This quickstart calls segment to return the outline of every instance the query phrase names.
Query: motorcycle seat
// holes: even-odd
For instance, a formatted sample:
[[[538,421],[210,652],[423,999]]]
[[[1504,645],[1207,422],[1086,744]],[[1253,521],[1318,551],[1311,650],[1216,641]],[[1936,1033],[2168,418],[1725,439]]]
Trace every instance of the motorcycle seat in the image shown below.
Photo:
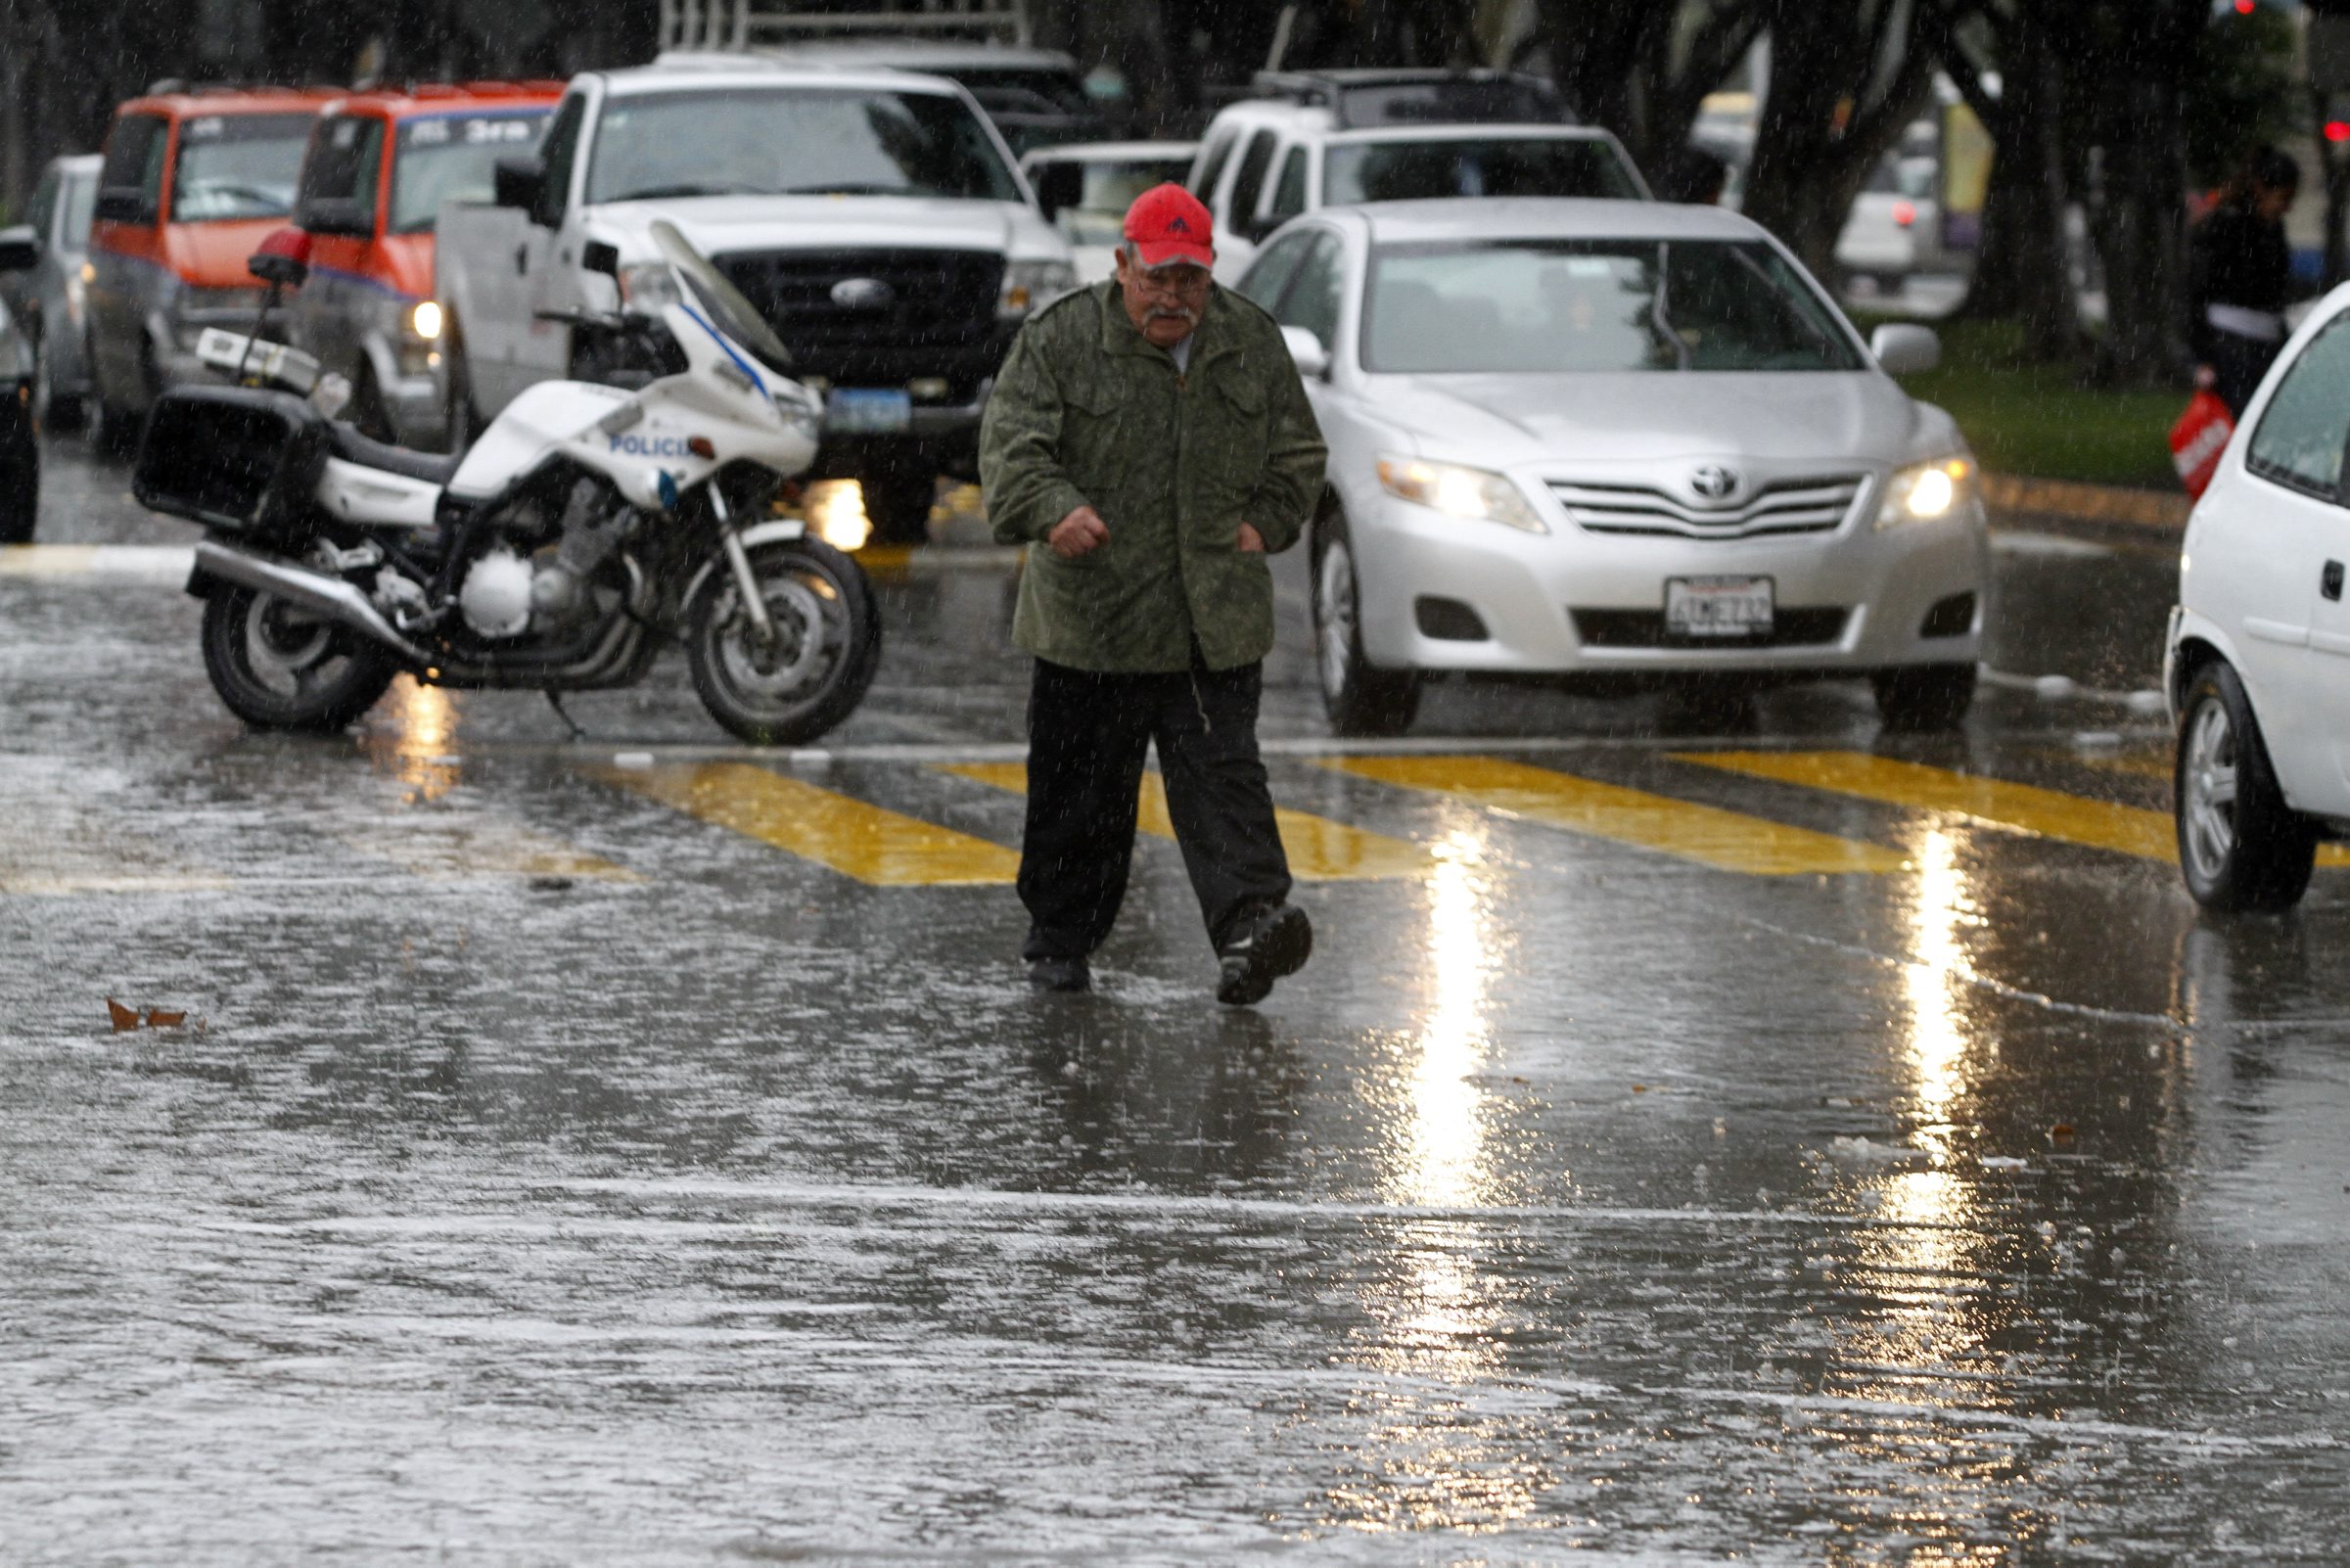
[[[379,441],[362,435],[353,425],[340,420],[331,422],[331,456],[438,485],[446,485],[454,477],[462,461],[462,454],[431,454]]]

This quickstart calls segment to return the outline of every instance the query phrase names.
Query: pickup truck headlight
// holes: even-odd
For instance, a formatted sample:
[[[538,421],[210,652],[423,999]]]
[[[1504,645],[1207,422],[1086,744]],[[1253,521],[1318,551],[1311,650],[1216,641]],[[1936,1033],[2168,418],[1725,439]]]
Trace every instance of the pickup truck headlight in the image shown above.
[[[1956,456],[1909,466],[1895,472],[1887,484],[1875,524],[1879,530],[1942,519],[1958,511],[1970,496],[1974,466],[1970,459]]]
[[[427,343],[438,342],[443,327],[443,311],[435,300],[423,300],[405,311],[405,325],[414,338]]]
[[[1514,484],[1499,474],[1468,467],[1392,454],[1380,457],[1376,468],[1382,484],[1389,493],[1457,519],[1499,523],[1530,533],[1547,533],[1547,526],[1536,515]]]
[[[620,269],[617,279],[622,303],[627,309],[645,314],[657,314],[668,305],[681,302],[682,298],[673,270],[667,261],[626,266]]]
[[[1014,261],[1007,263],[999,302],[999,315],[1005,318],[1020,318],[1059,298],[1077,287],[1076,273],[1069,262],[1057,260]]]

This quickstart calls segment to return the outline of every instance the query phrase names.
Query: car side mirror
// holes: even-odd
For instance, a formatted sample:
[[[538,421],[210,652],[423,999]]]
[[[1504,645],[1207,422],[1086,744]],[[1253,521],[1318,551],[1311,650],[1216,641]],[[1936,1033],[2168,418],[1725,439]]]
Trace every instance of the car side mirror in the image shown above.
[[[301,205],[299,219],[300,227],[313,234],[364,238],[373,238],[375,214],[371,204],[352,199],[314,199]]]
[[[1317,335],[1306,328],[1287,325],[1280,330],[1300,376],[1309,380],[1326,379],[1331,363],[1329,351]]]
[[[545,169],[536,159],[501,159],[495,164],[493,170],[493,202],[497,207],[515,208],[534,214],[545,187]]]
[[[1076,162],[1060,161],[1040,164],[1032,175],[1032,182],[1037,195],[1040,213],[1048,221],[1054,221],[1061,211],[1077,205],[1082,196],[1083,169]]]
[[[16,226],[0,231],[0,272],[16,272],[27,270],[37,265],[42,250],[30,226]]]
[[[605,241],[588,241],[581,247],[580,263],[584,270],[617,279],[620,263],[618,248],[613,244]]]
[[[93,210],[95,218],[101,221],[134,224],[151,223],[156,215],[144,191],[137,186],[101,188],[96,198]]]
[[[1876,328],[1870,340],[1870,349],[1880,368],[1888,375],[1901,376],[1925,373],[1937,369],[1941,362],[1941,346],[1937,335],[1931,328],[1906,323],[1887,323]]]

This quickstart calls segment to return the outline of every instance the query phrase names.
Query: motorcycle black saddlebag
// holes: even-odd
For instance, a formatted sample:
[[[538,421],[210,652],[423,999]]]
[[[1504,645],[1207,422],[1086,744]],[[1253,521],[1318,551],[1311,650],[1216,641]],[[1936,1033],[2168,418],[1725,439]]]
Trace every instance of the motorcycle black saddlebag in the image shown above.
[[[267,545],[288,548],[306,542],[314,510],[312,499],[330,445],[328,419],[304,397],[277,391],[223,387],[191,387],[169,391],[157,401],[148,420],[133,479],[134,496],[144,507]]]

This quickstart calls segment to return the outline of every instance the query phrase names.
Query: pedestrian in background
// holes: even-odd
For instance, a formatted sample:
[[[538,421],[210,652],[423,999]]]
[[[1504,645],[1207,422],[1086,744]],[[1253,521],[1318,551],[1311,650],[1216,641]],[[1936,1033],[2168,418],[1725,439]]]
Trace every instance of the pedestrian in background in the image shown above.
[[[2282,219],[2298,192],[2301,176],[2296,161],[2272,145],[2255,149],[2190,236],[2190,336],[2198,360],[2197,385],[2212,389],[2237,420],[2283,345],[2290,259]]]
[[[1089,956],[1112,928],[1127,884],[1146,748],[1155,743],[1175,833],[1221,964],[1220,1001],[1252,1004],[1311,955],[1312,924],[1287,899],[1292,885],[1256,739],[1263,659],[1273,643],[1273,599],[1267,556],[1297,542],[1321,493],[1325,448],[1279,328],[1261,308],[1214,284],[1212,215],[1177,184],[1146,191],[1128,211],[1113,280],[1060,300],[1024,326],[1000,372],[983,422],[980,473],[996,540],[1030,546],[1014,622],[1015,643],[1036,658],[1029,714],[1029,794],[1018,890],[1032,920],[1024,949],[1033,986],[1063,992],[1090,988]]]

